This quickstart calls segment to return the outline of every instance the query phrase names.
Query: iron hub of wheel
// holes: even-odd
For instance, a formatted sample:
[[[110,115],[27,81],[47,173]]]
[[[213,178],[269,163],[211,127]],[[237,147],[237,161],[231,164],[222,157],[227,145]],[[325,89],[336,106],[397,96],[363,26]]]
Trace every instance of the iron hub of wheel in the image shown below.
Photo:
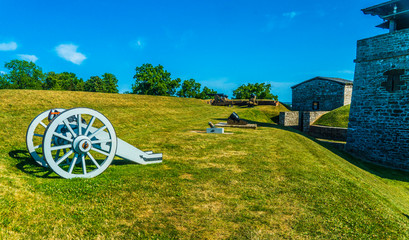
[[[92,147],[92,143],[90,139],[88,137],[84,136],[79,136],[75,138],[73,142],[73,147],[74,151],[80,154],[84,154],[90,151],[91,147]]]

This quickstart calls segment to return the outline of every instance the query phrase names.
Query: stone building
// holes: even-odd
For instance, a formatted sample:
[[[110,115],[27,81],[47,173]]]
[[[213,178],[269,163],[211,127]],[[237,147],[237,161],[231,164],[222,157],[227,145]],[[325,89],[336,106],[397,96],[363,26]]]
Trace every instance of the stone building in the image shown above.
[[[319,77],[315,77],[315,78],[308,80],[291,87],[292,89],[292,110],[294,111],[280,113],[279,120],[279,124],[285,126],[293,127],[305,132],[309,132],[311,126],[316,120],[327,112],[345,105],[350,104],[351,100],[353,82],[352,81],[339,78]]]
[[[329,111],[351,103],[351,99],[353,82],[352,81],[339,78],[319,77],[315,77],[315,78],[308,80],[291,87],[292,89],[292,111]]]
[[[389,33],[361,40],[357,44],[356,65],[347,139],[346,149],[351,152],[370,161],[393,167],[409,170],[409,0],[394,0],[361,10],[366,14],[377,15],[385,21],[377,27],[389,29]]]

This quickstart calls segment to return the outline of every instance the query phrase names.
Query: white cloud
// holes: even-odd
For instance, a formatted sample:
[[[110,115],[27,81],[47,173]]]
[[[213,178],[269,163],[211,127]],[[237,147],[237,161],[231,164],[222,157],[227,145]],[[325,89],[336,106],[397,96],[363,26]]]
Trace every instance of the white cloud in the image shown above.
[[[71,44],[59,44],[55,49],[58,55],[59,56],[64,59],[73,63],[79,65],[86,59],[86,56],[84,54],[77,52],[77,50],[78,46]]]
[[[139,38],[138,40],[133,41],[130,43],[131,47],[135,48],[136,49],[143,49],[145,46],[145,41],[143,39]]]
[[[339,70],[341,71],[337,71],[337,73],[346,74],[354,74],[354,71],[350,70]]]
[[[266,26],[261,30],[264,32],[269,32],[275,29],[284,29],[289,27],[295,17],[300,15],[301,14],[300,12],[292,11],[290,12],[282,13],[282,16],[278,15],[266,15],[267,22]]]
[[[15,42],[10,42],[8,43],[0,43],[0,51],[13,51],[17,49],[17,43]]]
[[[294,11],[292,11],[290,12],[283,13],[284,18],[285,17],[290,17],[288,18],[292,19],[294,18],[298,15],[300,14]]]
[[[20,54],[19,54],[17,55],[21,58],[20,59],[33,62],[34,64],[38,59],[39,58],[34,55]]]
[[[0,71],[0,74],[6,74],[6,72],[2,71]]]

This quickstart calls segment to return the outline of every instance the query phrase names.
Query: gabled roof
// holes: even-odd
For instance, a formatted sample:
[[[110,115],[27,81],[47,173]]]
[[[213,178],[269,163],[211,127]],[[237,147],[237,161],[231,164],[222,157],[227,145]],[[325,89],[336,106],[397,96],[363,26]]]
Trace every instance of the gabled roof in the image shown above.
[[[353,81],[340,78],[325,77],[321,77],[320,76],[313,78],[300,83],[295,85],[291,87],[292,89],[300,85],[311,81],[318,80],[325,80],[334,82],[338,83],[342,85],[353,85]]]

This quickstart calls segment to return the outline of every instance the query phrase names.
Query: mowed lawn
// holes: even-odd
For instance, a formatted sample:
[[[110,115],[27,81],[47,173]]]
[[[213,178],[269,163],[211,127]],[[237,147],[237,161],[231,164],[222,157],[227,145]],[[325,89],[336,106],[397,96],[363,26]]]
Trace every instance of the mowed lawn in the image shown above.
[[[409,180],[408,173],[387,169],[362,162],[304,135],[299,132],[277,126],[271,119],[286,108],[282,107],[262,106],[253,108],[225,107],[214,107],[201,100],[165,97],[75,92],[12,90],[0,90],[0,239],[402,239],[409,238]],[[43,111],[52,108],[67,108],[88,107],[100,111],[112,122],[118,137],[143,150],[150,150],[163,153],[163,163],[146,166],[139,165],[117,159],[102,175],[92,179],[63,179],[44,168],[37,166],[27,153],[25,142],[25,134],[31,119]],[[247,129],[224,129],[231,134],[215,135],[194,132],[206,130],[208,121],[215,123],[225,120],[235,110],[241,118],[257,122],[260,126],[257,130]]]
[[[346,105],[341,107],[340,107],[329,112],[320,117],[315,123],[314,121],[314,125],[318,125],[335,127],[339,127],[348,128],[349,119],[350,105]]]

